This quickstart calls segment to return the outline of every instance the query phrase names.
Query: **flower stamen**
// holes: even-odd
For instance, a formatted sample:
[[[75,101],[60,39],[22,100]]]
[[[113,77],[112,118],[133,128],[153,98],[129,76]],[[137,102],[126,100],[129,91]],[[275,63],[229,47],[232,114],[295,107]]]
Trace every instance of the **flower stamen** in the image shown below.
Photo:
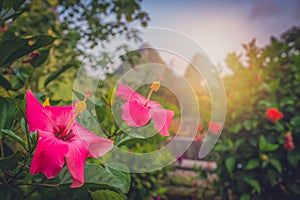
[[[87,98],[92,94],[90,92],[86,92],[86,93],[85,97],[83,101],[80,101],[76,103],[74,111],[75,111],[75,112],[74,116],[73,116],[64,130],[61,135],[61,137],[65,137],[68,134],[71,127],[75,121],[77,116],[83,113],[85,110],[87,106],[86,107],[86,102]]]
[[[154,91],[155,91],[155,92],[159,90],[160,86],[160,81],[154,81],[151,86],[150,89],[150,91],[149,91],[145,105],[146,106],[150,99]]]

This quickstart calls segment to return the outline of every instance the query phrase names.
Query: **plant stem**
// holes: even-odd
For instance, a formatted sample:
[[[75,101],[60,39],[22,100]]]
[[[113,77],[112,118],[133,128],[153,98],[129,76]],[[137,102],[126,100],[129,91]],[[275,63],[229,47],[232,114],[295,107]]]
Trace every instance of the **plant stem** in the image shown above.
[[[3,146],[2,139],[0,139],[0,146],[1,154],[1,158],[4,158],[4,151]]]

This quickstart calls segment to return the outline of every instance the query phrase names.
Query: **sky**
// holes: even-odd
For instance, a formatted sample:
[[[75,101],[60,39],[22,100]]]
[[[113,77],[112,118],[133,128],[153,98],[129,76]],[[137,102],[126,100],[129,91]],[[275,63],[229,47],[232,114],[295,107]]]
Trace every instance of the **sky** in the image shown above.
[[[151,20],[148,27],[158,27],[171,29],[179,32],[191,38],[201,45],[205,51],[215,63],[222,66],[225,65],[224,60],[227,54],[235,51],[239,53],[243,51],[241,44],[250,42],[255,37],[258,45],[261,46],[268,44],[270,36],[278,37],[284,32],[293,26],[300,26],[300,0],[209,0],[165,0],[161,1],[147,0],[142,1],[142,8],[149,13]],[[165,58],[174,64],[174,60],[170,61],[171,58]]]

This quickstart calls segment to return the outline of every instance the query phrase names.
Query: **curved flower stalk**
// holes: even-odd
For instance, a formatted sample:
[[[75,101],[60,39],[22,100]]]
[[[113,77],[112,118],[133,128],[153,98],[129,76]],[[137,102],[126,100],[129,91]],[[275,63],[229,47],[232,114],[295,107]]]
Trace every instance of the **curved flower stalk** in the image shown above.
[[[113,148],[113,141],[99,137],[83,127],[78,123],[76,121],[76,117],[84,111],[86,107],[85,101],[88,96],[88,94],[84,101],[80,101],[71,106],[53,106],[47,105],[43,106],[35,97],[32,92],[28,90],[26,93],[26,119],[27,119],[30,132],[37,131],[38,133],[38,141],[36,149],[30,168],[30,174],[36,174],[41,172],[48,178],[53,178],[58,174],[64,165],[66,158],[66,163],[73,179],[73,182],[70,187],[73,188],[82,186],[84,183],[84,162],[87,157],[91,157],[96,158],[102,156],[108,152]]]
[[[153,92],[158,90],[160,86],[160,82],[154,82],[151,87],[151,89],[147,98],[147,99],[135,91],[131,88],[120,83],[117,90],[116,95],[126,101],[122,106],[122,118],[129,126],[134,127],[140,127],[144,126],[152,119],[157,132],[163,136],[169,136],[169,130],[174,113],[172,110],[167,110],[162,107],[158,102],[150,100],[150,98]]]

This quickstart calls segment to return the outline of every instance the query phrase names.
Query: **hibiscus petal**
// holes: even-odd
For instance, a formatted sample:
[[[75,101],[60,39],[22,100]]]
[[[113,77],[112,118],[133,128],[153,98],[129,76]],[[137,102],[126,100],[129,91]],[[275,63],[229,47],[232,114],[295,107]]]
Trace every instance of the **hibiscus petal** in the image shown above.
[[[126,102],[122,107],[122,118],[129,126],[136,127],[140,127],[146,125],[150,119],[150,115],[149,110],[148,108],[142,105],[135,101],[129,101],[131,102]]]
[[[75,138],[75,139],[70,142],[69,142],[68,146],[69,146],[68,154],[66,156],[66,162],[71,175],[72,175],[73,182],[70,187],[73,188],[79,187],[83,185],[84,183],[84,162],[88,155],[88,151],[85,147],[83,143],[81,142],[79,138]]]
[[[62,168],[64,164],[64,158],[68,151],[68,146],[63,142],[54,136],[53,133],[38,131],[39,137],[36,149],[30,168],[30,173],[32,174],[36,174],[40,172],[44,173],[44,175],[48,178],[52,178],[56,176]]]
[[[52,126],[50,122],[49,121],[49,115],[47,111],[36,98],[32,92],[33,91],[27,90],[26,93],[26,117],[28,124],[30,133],[31,132],[38,130],[48,131],[52,131]]]
[[[153,122],[156,129],[162,136],[169,136],[169,131],[168,131],[170,127],[174,113],[172,110],[166,110],[159,104],[153,101],[151,101],[150,104],[150,111]]]
[[[89,154],[88,156],[95,158],[97,158],[104,155],[110,151],[113,147],[113,141],[111,140],[102,138],[94,134],[77,123],[75,123],[75,124],[72,130],[73,130],[84,143],[89,152]]]
[[[127,101],[137,101],[142,104],[145,104],[146,102],[146,98],[141,95],[128,86],[126,86],[121,83],[118,86],[117,93],[116,91],[116,96],[118,96]]]
[[[55,125],[62,127],[68,126],[67,125],[73,116],[74,116],[75,112],[73,112],[75,108],[75,107],[71,105],[72,106],[47,106],[45,107],[48,112],[49,110],[50,115],[52,120],[55,121]]]

